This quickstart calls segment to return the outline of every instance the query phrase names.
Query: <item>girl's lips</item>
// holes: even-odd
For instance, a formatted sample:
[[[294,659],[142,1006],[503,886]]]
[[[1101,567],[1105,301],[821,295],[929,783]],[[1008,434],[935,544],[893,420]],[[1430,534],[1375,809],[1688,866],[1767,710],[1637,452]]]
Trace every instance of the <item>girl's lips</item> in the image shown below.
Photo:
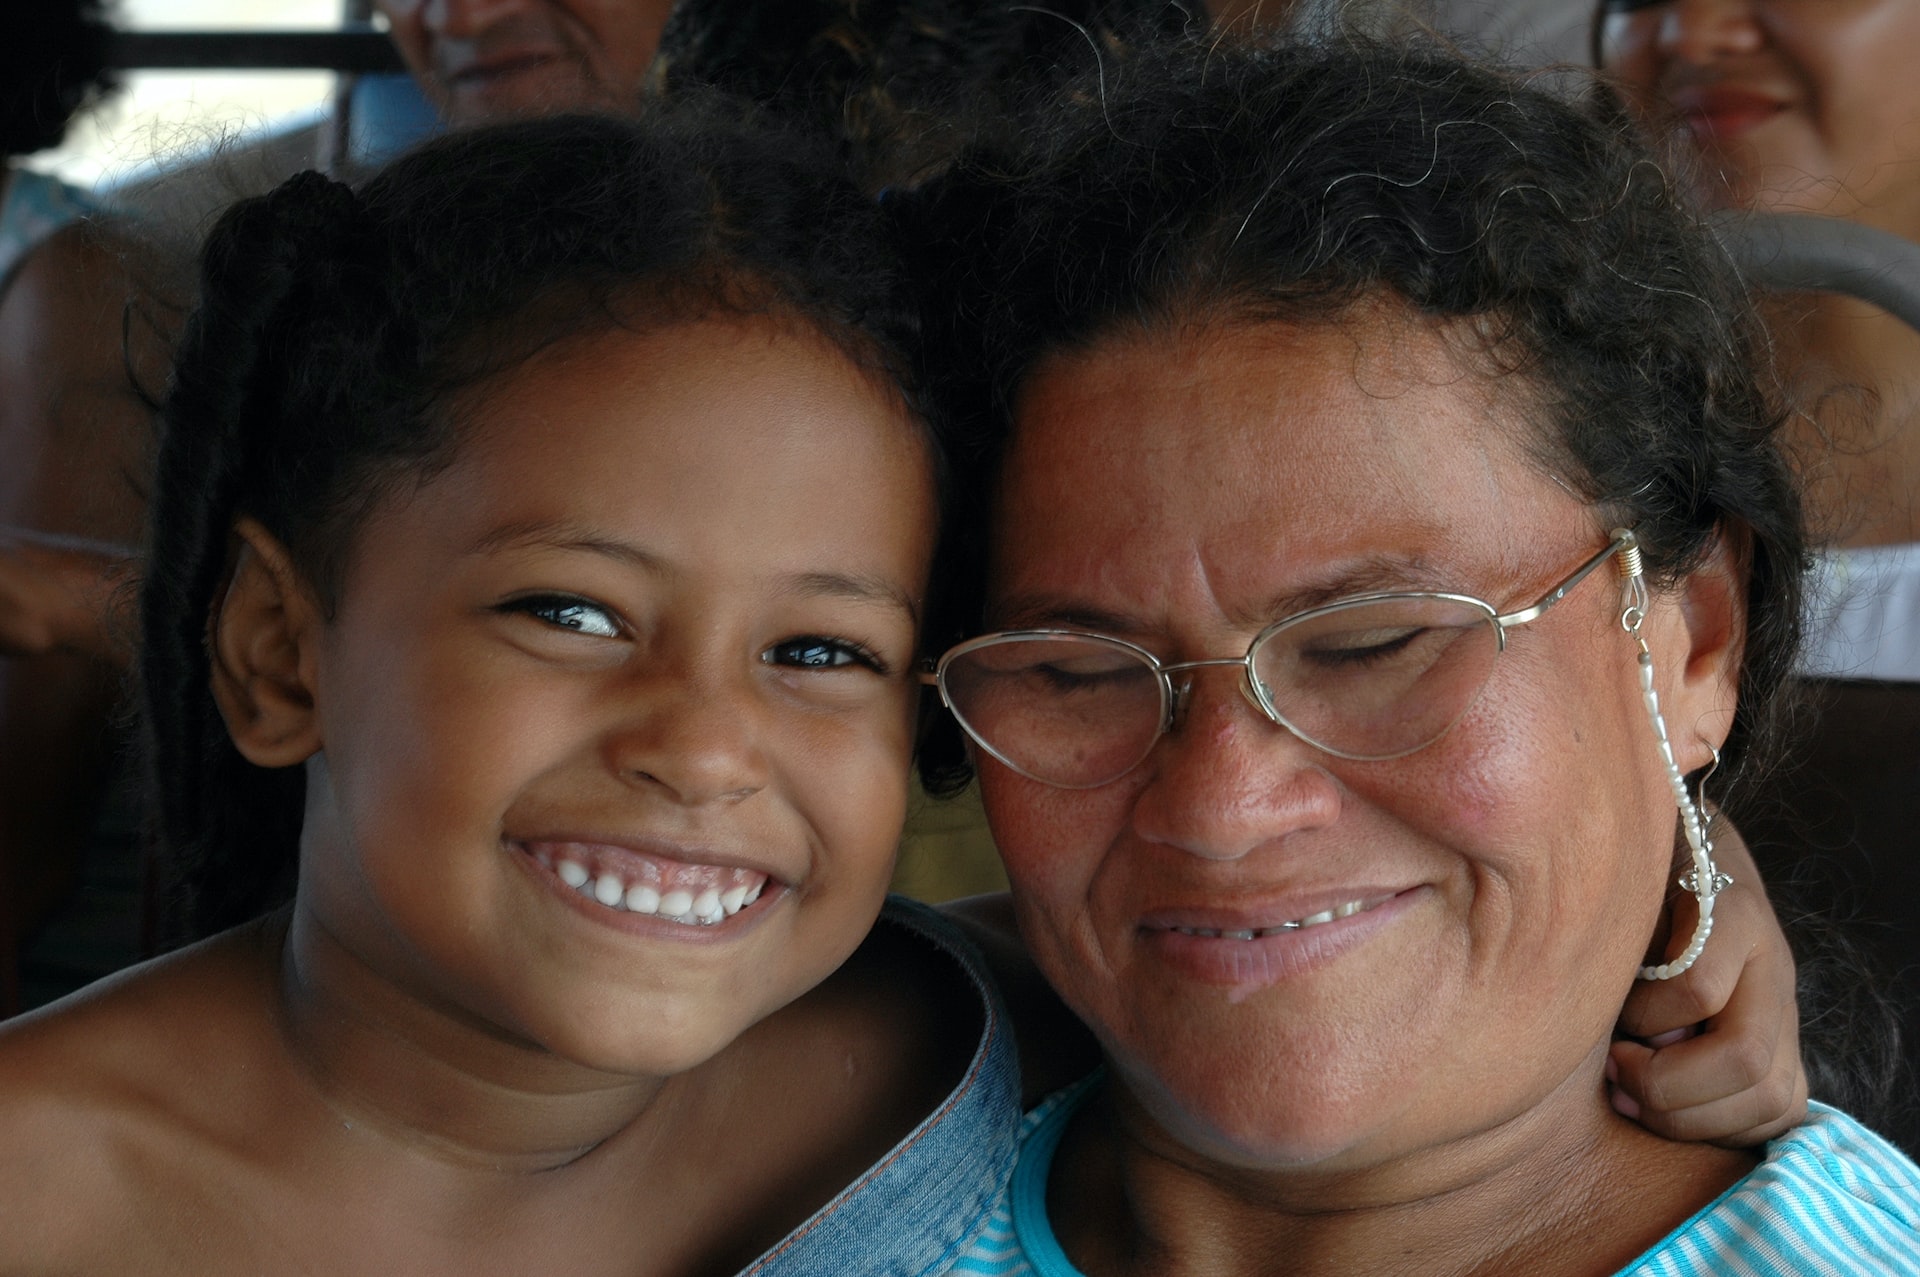
[[[754,869],[664,860],[604,843],[509,841],[514,857],[575,911],[597,923],[633,934],[688,940],[728,939],[750,928],[786,894],[786,885],[768,874]]]

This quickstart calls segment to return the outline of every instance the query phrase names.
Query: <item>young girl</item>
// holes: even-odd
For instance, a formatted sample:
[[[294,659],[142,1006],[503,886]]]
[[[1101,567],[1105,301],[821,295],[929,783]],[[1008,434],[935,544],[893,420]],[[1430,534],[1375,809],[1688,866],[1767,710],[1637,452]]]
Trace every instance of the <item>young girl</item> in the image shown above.
[[[943,1271],[983,1221],[1009,1166],[1020,1092],[1005,1026],[966,949],[925,912],[881,903],[902,814],[939,505],[940,453],[910,386],[914,322],[875,211],[800,144],[684,107],[642,124],[560,119],[453,136],[400,161],[357,195],[311,174],[228,214],[205,252],[203,295],[166,408],[143,656],[160,822],[193,933],[224,932],[0,1031],[0,1254],[8,1271],[822,1273]]]
[[[879,914],[900,823],[918,694],[914,673],[937,522],[938,446],[903,388],[915,320],[870,207],[804,150],[691,109],[647,126],[567,119],[452,137],[398,164],[357,195],[311,174],[230,212],[206,249],[202,299],[166,408],[143,656],[162,837],[179,858],[191,932],[239,926],[9,1031],[1,1058],[0,1267],[82,1271],[733,1272],[767,1251],[766,1272],[802,1271],[825,1237],[863,1236],[906,1271],[930,1267],[974,1224],[1002,1170],[1017,1102],[1006,1034],[966,968],[911,914],[848,960]],[[909,1226],[856,1190],[780,1252],[778,1244],[891,1149],[889,1186],[922,1163],[943,1187]]]

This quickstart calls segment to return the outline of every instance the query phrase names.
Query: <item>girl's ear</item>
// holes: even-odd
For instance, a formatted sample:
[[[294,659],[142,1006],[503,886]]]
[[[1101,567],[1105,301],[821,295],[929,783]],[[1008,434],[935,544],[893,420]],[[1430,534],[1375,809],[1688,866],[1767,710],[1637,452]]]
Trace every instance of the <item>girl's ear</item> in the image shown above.
[[[264,768],[299,765],[321,748],[322,737],[315,697],[316,649],[322,622],[322,611],[282,544],[255,520],[243,517],[235,523],[236,553],[228,586],[209,622],[212,692],[237,749],[249,761]]]
[[[1678,584],[1678,601],[1685,639],[1685,657],[1671,691],[1672,702],[1667,714],[1671,726],[1676,759],[1685,774],[1709,763],[1708,744],[1717,750],[1731,730],[1737,697],[1738,676],[1743,656],[1741,638],[1744,633],[1745,600],[1733,553],[1723,534],[1717,534],[1712,547],[1696,570]]]

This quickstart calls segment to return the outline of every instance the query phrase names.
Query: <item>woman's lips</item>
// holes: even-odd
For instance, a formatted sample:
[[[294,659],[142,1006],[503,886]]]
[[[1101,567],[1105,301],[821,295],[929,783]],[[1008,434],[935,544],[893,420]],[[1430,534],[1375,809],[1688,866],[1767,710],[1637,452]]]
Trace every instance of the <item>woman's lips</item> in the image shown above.
[[[1671,97],[1690,131],[1701,141],[1729,142],[1770,121],[1787,109],[1786,103],[1776,96],[1759,91],[1725,86],[1676,90]]]
[[[1151,954],[1190,979],[1235,990],[1236,996],[1299,976],[1329,964],[1394,923],[1410,907],[1420,888],[1398,891],[1356,891],[1335,902],[1317,904],[1310,912],[1289,910],[1251,915],[1236,910],[1226,914],[1197,911],[1170,910],[1150,916],[1140,927],[1141,942]]]

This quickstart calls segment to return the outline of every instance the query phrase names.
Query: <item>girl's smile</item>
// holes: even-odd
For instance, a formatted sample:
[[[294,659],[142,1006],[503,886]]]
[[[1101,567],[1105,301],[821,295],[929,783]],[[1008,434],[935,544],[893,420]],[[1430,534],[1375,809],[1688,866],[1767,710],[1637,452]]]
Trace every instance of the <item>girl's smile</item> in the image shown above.
[[[389,975],[544,1049],[619,1072],[664,1075],[690,1068],[823,979],[849,954],[878,910],[904,806],[915,688],[910,677],[934,522],[925,449],[899,402],[821,338],[765,317],[605,332],[551,349],[466,395],[463,442],[449,466],[367,517],[334,614],[311,647],[321,743],[310,768],[299,907]]]

